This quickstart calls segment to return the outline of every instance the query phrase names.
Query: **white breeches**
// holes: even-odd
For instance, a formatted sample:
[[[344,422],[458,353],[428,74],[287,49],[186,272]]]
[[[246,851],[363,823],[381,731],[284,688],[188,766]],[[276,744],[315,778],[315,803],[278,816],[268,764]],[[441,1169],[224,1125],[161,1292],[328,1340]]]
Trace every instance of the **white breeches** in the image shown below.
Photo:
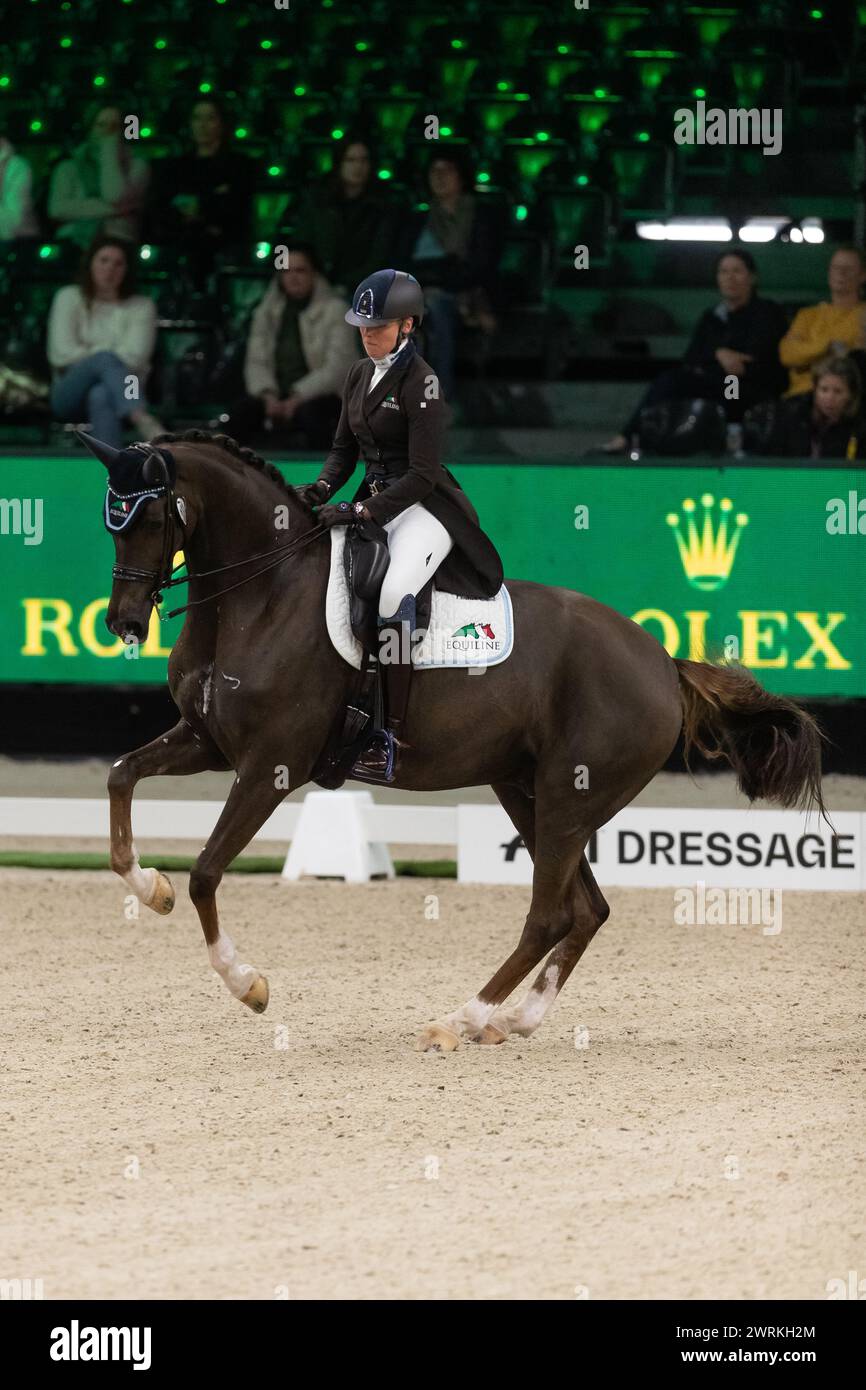
[[[408,593],[415,597],[453,547],[453,541],[446,528],[418,501],[386,523],[384,528],[388,534],[390,562],[382,587],[379,603],[380,617],[392,617],[397,611],[401,601]]]

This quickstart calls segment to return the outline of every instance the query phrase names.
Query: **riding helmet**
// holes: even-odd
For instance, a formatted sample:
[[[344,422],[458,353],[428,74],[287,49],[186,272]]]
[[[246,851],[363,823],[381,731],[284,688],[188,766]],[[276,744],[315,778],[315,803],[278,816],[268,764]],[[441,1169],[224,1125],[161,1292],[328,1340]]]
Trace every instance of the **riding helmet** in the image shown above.
[[[351,325],[361,327],[378,327],[389,321],[414,316],[416,327],[422,322],[424,308],[423,292],[417,279],[409,273],[392,269],[381,269],[362,280],[354,292],[351,309],[346,312],[345,321]]]

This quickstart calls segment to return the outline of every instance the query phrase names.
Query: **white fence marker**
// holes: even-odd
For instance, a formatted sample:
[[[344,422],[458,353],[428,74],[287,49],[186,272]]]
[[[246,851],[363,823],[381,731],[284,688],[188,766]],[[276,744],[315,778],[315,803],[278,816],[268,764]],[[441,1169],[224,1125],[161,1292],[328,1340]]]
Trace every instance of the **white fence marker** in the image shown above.
[[[296,880],[304,873],[322,877],[337,876],[351,883],[367,882],[376,873],[393,879],[394,870],[387,844],[369,838],[364,812],[375,804],[368,791],[321,790],[306,795],[282,873],[283,880]]]

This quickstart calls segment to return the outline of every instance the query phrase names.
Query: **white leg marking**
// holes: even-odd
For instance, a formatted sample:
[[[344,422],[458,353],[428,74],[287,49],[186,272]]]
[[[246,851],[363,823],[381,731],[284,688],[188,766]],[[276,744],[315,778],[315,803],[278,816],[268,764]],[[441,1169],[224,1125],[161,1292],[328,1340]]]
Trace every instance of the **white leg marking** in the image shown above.
[[[259,972],[253,967],[240,961],[231,938],[220,929],[216,942],[208,946],[208,952],[211,965],[221,977],[229,990],[237,998],[242,998],[250,989],[258,977]]]
[[[505,1032],[513,1032],[523,1036],[529,1036],[539,1026],[558,994],[558,983],[559,968],[557,962],[551,962],[544,973],[541,989],[535,987],[531,988],[520,1002],[510,1008],[494,1015],[491,1022]]]
[[[473,1036],[482,1030],[493,1012],[496,1006],[492,1004],[484,1003],[475,996],[454,1013],[444,1018],[443,1023],[461,1036]]]
[[[133,841],[132,850],[133,861],[129,870],[122,876],[125,882],[144,905],[148,905],[156,892],[157,884],[157,870],[153,868],[141,869],[139,862],[139,856]]]

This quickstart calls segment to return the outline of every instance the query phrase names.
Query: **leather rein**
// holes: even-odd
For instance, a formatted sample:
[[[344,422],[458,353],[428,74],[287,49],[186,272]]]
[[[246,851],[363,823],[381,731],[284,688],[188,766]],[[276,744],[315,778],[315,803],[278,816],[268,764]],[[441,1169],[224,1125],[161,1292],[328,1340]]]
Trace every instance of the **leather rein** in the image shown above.
[[[175,517],[181,530],[182,548],[186,549],[186,524],[172,485],[166,472],[163,487],[167,502],[165,514],[161,560],[158,570],[147,570],[115,563],[112,569],[112,580],[155,583],[150,597],[160,619],[164,620],[159,608],[163,601],[163,591],[196,579],[223,574],[259,560],[268,559],[269,563],[237,582],[197,600],[191,601],[165,615],[166,621],[192,608],[219,598],[250,582],[278,565],[327,532],[328,528],[321,524],[316,525],[295,542],[280,549],[278,553],[267,551],[206,571],[173,577],[180,565],[169,568],[174,550],[174,533]]]

